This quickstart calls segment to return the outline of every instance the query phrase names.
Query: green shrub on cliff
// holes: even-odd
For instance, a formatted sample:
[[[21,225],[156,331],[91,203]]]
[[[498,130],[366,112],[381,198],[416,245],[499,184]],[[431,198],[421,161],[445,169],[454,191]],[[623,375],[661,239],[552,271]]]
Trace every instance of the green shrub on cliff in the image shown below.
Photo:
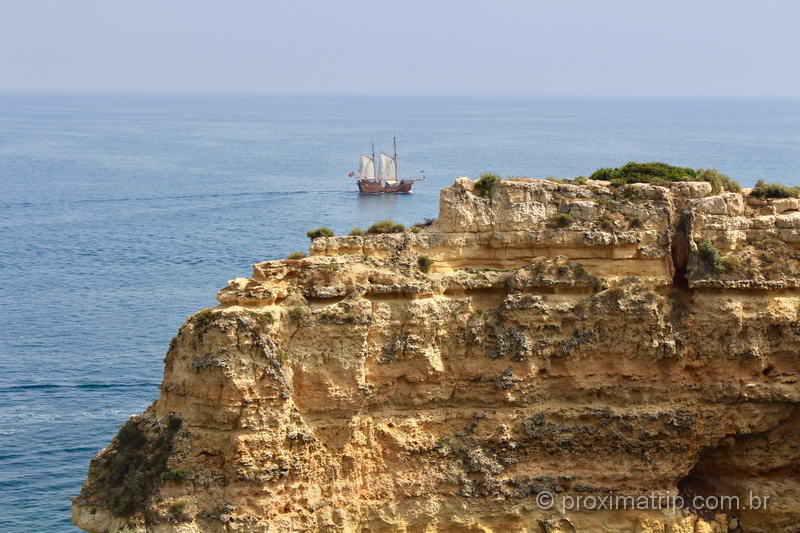
[[[164,479],[170,481],[178,483],[182,482],[186,480],[189,474],[188,470],[181,468],[170,469],[164,476]]]
[[[349,234],[351,236],[360,236],[364,235],[364,231],[357,227],[353,227],[355,228],[352,228]]]
[[[713,194],[718,194],[724,191],[727,192],[739,192],[742,190],[740,184],[728,176],[715,169],[701,169],[696,170],[698,181],[705,181],[711,184]]]
[[[417,263],[420,269],[423,273],[428,273],[434,261],[427,256],[422,255],[418,257]]]
[[[741,263],[738,257],[729,256],[722,258],[721,263],[722,268],[726,272],[732,272],[736,270],[740,265]]]
[[[178,501],[170,505],[169,512],[171,518],[176,521],[179,522],[187,521],[190,518],[186,515],[186,511],[188,506],[187,502],[183,501]]]
[[[549,224],[553,227],[561,228],[565,228],[569,226],[574,222],[574,218],[570,214],[566,213],[562,213],[555,215],[551,216],[548,220]]]
[[[800,196],[800,188],[796,187],[791,187],[780,184],[773,184],[765,183],[764,180],[758,180],[755,186],[750,193],[751,196],[762,198],[788,198]]]
[[[615,228],[614,224],[614,220],[607,214],[602,214],[597,220],[598,225],[605,231],[613,231]]]
[[[123,425],[118,432],[117,437],[117,442],[120,449],[138,449],[146,443],[147,439],[144,433],[134,421],[129,419]]]
[[[307,231],[307,237],[309,237],[312,241],[317,238],[324,237],[332,237],[336,235],[330,228],[326,227],[321,227],[314,230]]]
[[[153,427],[147,432],[143,429],[145,422],[140,419],[130,418],[120,429],[111,447],[90,465],[90,477],[94,477],[96,486],[104,496],[107,506],[115,516],[127,516],[144,509],[151,494],[160,486],[164,479],[174,480],[181,475],[178,469],[167,472],[167,462],[172,452],[174,439],[182,424],[180,418],[172,416],[163,424]]]
[[[288,313],[289,319],[293,322],[297,323],[301,321],[305,318],[306,314],[306,310],[304,307],[297,305],[299,306],[294,306],[290,309]]]
[[[741,188],[738,182],[715,169],[694,169],[686,167],[680,167],[661,162],[640,163],[630,162],[619,168],[600,168],[591,175],[590,179],[597,180],[610,181],[612,185],[617,186],[634,183],[646,183],[660,185],[670,182],[695,181],[704,181],[711,184],[713,194],[718,194],[722,192],[739,192]]]
[[[485,172],[479,176],[479,177],[475,183],[475,190],[478,195],[485,198],[492,198],[492,189],[495,183],[501,180],[500,176],[489,172]]]
[[[288,354],[285,350],[281,349],[278,349],[276,353],[277,353],[277,357],[278,359],[281,363],[285,363],[289,358]]]
[[[304,252],[298,251],[297,251],[292,253],[287,256],[287,259],[292,260],[297,260],[302,259],[306,257]]]
[[[612,185],[622,185],[632,183],[643,183],[660,184],[666,182],[691,181],[697,177],[694,169],[674,166],[661,162],[642,163],[630,162],[619,168],[600,168],[589,177],[593,180],[611,181]]]
[[[713,242],[709,240],[704,240],[698,244],[698,251],[701,257],[705,262],[709,266],[717,272],[721,272],[725,270],[719,250]]]
[[[373,224],[368,228],[367,233],[370,234],[399,233],[403,232],[405,228],[403,224],[397,223],[390,219],[387,219]]]

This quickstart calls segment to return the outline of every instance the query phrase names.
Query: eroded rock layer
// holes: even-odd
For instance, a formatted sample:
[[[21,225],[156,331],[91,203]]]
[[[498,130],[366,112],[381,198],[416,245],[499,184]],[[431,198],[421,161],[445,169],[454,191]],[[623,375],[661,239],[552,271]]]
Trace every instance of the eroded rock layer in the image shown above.
[[[734,193],[712,195],[709,183],[612,187],[603,181],[577,185],[522,179],[499,181],[486,198],[465,177],[442,191],[438,221],[405,233],[316,239],[309,258],[256,263],[251,277],[232,280],[218,295],[220,305],[190,316],[168,348],[160,397],[143,414],[128,421],[113,442],[92,461],[87,481],[73,505],[73,521],[86,531],[225,532],[338,531],[350,532],[413,531],[789,532],[800,529],[798,339],[800,335],[800,200],[760,200]],[[565,498],[616,495],[641,497],[655,494],[686,498],[687,508],[565,509]],[[694,495],[740,496],[740,509],[711,510],[690,503]],[[769,502],[758,509],[747,503],[752,494]],[[541,494],[553,495],[553,508],[542,505]]]

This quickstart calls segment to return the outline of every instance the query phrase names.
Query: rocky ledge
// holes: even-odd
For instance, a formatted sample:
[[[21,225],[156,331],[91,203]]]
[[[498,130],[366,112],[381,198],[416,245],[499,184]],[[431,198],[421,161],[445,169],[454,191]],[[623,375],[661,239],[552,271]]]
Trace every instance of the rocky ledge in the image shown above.
[[[478,195],[473,182],[463,177],[441,192],[439,220],[404,233],[315,239],[308,258],[257,263],[250,278],[233,279],[218,294],[219,305],[190,316],[168,348],[160,396],[144,413],[128,420],[109,446],[92,459],[86,483],[73,503],[73,523],[90,532],[489,531],[569,532],[790,532],[800,524],[800,388],[797,383],[800,330],[800,200],[759,199],[737,193],[712,194],[709,183],[611,186],[598,180],[579,185],[524,179],[503,180]],[[653,494],[685,501],[681,509],[649,503],[623,508],[604,497],[652,498]],[[699,504],[696,496],[739,496],[737,509]]]

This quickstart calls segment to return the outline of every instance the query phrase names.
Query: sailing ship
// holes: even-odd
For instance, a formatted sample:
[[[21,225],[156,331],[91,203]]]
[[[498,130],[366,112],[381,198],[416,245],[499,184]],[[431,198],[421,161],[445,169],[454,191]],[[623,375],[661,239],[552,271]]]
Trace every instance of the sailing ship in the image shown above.
[[[397,155],[396,138],[393,138],[394,156],[379,151],[378,170],[377,176],[376,171],[374,141],[372,147],[372,157],[361,155],[358,173],[356,175],[359,192],[363,194],[381,194],[385,193],[404,194],[410,193],[414,183],[423,180],[424,176],[412,178],[398,179],[397,166]],[[352,171],[348,176],[353,176]]]

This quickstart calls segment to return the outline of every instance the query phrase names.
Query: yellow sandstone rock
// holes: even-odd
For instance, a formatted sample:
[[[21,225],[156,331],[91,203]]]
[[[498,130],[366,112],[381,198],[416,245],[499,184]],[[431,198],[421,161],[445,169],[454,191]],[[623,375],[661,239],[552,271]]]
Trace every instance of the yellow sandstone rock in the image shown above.
[[[798,341],[800,337],[800,204],[795,200],[761,200],[730,193],[712,196],[708,183],[682,183],[669,187],[640,184],[617,188],[593,180],[582,186],[526,179],[497,182],[489,199],[475,194],[472,181],[462,178],[441,192],[439,220],[417,232],[315,239],[308,258],[257,263],[250,278],[235,279],[218,293],[219,305],[190,316],[168,348],[160,397],[143,414],[129,419],[113,442],[92,461],[86,483],[73,504],[73,522],[86,531],[219,532],[441,532],[790,532],[800,523]],[[606,497],[652,498],[681,498],[685,506],[600,504]],[[740,499],[737,506],[702,506],[723,496]],[[420,255],[434,260],[427,274],[419,266]]]

